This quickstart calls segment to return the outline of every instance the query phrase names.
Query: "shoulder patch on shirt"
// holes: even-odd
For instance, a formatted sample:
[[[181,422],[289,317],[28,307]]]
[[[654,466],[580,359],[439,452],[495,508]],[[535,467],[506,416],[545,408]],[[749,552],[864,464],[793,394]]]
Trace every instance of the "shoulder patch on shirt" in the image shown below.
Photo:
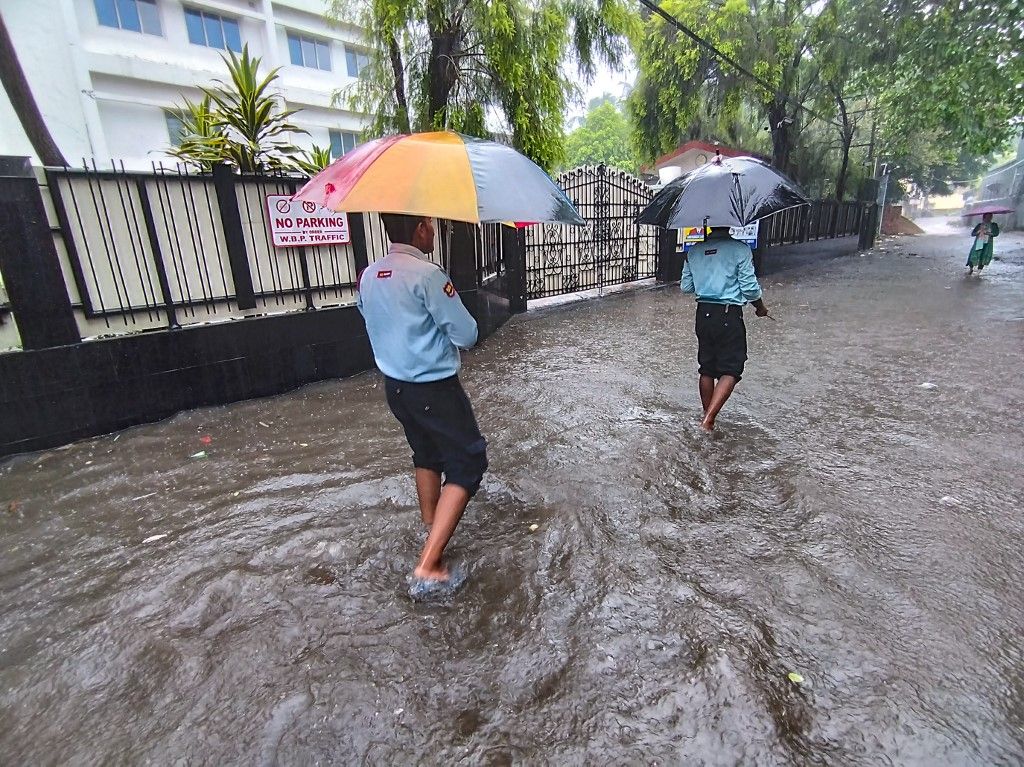
[[[392,277],[392,270],[382,270],[377,273],[377,279],[386,279]]]
[[[443,288],[445,294],[450,298],[455,296],[456,292],[454,287],[451,281],[447,281]]]

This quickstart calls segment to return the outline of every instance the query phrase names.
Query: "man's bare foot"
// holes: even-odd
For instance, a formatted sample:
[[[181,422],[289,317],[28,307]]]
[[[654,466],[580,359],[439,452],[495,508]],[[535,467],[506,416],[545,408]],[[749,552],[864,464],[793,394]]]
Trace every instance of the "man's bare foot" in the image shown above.
[[[416,567],[413,572],[413,578],[434,581],[446,581],[449,577],[449,571],[445,566],[441,565],[435,568],[425,567]]]
[[[444,600],[453,596],[466,582],[468,575],[468,566],[464,563],[457,563],[450,572],[446,569],[439,570],[427,569],[425,575],[420,574],[423,568],[416,568],[410,580],[408,595],[415,601],[431,601]]]
[[[707,432],[712,432],[714,429],[714,421],[708,421],[705,419],[700,422],[700,430]]]

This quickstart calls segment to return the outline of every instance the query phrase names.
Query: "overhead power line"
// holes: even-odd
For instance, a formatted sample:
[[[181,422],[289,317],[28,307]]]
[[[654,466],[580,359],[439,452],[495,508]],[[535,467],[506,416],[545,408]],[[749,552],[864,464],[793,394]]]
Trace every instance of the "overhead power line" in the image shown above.
[[[786,94],[781,93],[772,85],[762,78],[749,71],[733,58],[705,39],[684,24],[677,18],[664,10],[652,0],[637,0],[644,6],[664,19],[690,39],[722,61],[726,63],[742,75],[752,80],[776,96],[794,105],[798,108],[819,119],[841,128],[838,124],[823,116]]]

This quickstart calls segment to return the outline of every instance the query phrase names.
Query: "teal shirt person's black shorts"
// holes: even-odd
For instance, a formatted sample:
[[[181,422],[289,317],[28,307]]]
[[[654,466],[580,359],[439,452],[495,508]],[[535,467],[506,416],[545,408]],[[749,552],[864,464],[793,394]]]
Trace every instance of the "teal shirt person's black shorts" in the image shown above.
[[[698,341],[698,354],[699,374],[717,379],[725,375],[733,376],[739,381],[742,377],[747,356],[747,345],[745,325],[741,305],[698,302],[696,314],[695,330]]]
[[[387,401],[391,410],[403,427],[409,444],[413,451],[414,467],[434,471],[444,475],[444,481],[464,488],[472,498],[478,490],[484,473],[487,469],[486,442],[479,430],[470,402],[461,385],[458,376],[454,375],[437,381],[418,383],[407,382],[385,376],[385,388]]]

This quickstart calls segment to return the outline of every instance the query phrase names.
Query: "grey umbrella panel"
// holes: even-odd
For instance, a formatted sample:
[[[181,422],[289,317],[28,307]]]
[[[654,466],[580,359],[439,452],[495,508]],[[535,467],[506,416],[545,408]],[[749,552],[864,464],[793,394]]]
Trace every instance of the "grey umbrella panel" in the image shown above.
[[[741,227],[779,211],[812,202],[796,183],[764,162],[750,157],[721,158],[675,179],[661,189],[637,218],[638,223],[673,228],[703,225]]]

